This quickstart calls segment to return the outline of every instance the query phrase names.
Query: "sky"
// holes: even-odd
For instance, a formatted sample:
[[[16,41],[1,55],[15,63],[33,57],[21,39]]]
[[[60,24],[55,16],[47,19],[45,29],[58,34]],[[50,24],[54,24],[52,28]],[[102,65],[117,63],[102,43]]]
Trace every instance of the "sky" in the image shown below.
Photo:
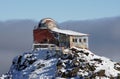
[[[60,22],[60,23],[65,21],[72,20],[85,20],[102,18],[107,17],[111,17],[120,16],[120,0],[0,0],[0,22],[4,21],[13,20],[28,19],[37,21],[37,22],[43,18],[49,17],[55,19],[55,21]],[[24,50],[26,49],[21,50],[20,46],[18,45],[24,45],[21,43],[25,43],[26,45],[26,41],[22,40],[24,36],[25,37],[27,38],[32,42],[32,41],[31,33],[32,35],[31,29],[33,29],[34,28],[29,28],[29,32],[25,33],[31,36],[25,36],[24,35],[25,31],[26,32],[23,28],[22,32],[23,30],[22,34],[19,29],[20,28],[14,27],[18,25],[19,24],[17,24],[10,28],[11,26],[8,28],[1,29],[2,28],[4,27],[0,26],[0,29],[0,37],[4,37],[0,39],[0,44],[4,47],[3,50],[0,50],[1,51],[0,54],[0,74],[3,72],[7,72],[9,68],[7,65],[12,62],[13,57],[14,57]],[[13,50],[4,50],[10,47],[12,48],[12,46],[13,46],[17,44],[16,49],[13,48]],[[3,43],[7,41],[9,42],[9,44],[14,44],[11,46],[9,45],[6,48],[6,44]],[[27,47],[28,44],[31,48],[31,45],[27,40],[27,45],[24,47],[28,48]],[[26,26],[32,26],[35,24],[28,24],[31,23],[24,22],[29,25]],[[15,36],[18,32],[19,36]],[[3,32],[7,29],[7,33],[5,32]],[[1,60],[2,59],[8,59],[6,60]],[[18,39],[14,41],[13,41],[14,39]],[[17,51],[16,53],[16,50],[19,50],[19,52]],[[24,27],[25,27],[24,23],[23,26]],[[29,37],[31,38],[30,40],[28,37]],[[9,38],[7,39],[3,39],[5,38]],[[8,52],[7,54],[4,52]],[[6,24],[8,23],[6,22],[5,22]],[[28,27],[25,28],[28,29]],[[8,26],[10,25],[5,25]],[[9,36],[7,37],[4,36]],[[14,53],[9,53],[12,52]],[[7,57],[9,58],[4,58]],[[19,39],[20,37],[21,39]],[[20,27],[20,24],[19,25]],[[18,48],[20,49],[17,49]],[[2,63],[4,64],[1,64]]]
[[[0,0],[0,20],[3,21],[14,19],[31,19],[39,21],[41,18],[50,17],[54,19],[56,19],[56,21],[61,22],[69,20],[79,20],[94,19],[98,18],[107,17],[119,16],[120,14],[120,4],[119,6],[120,0]]]

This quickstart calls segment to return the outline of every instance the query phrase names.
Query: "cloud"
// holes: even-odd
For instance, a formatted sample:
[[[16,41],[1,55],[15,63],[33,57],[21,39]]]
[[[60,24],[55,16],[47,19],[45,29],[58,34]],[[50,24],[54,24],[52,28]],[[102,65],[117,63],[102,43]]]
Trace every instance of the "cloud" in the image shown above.
[[[0,22],[0,74],[3,73],[7,72],[9,69],[12,62],[12,59],[16,56],[21,54],[26,51],[31,50],[32,46],[32,41],[33,43],[32,36],[32,31],[37,22],[30,20],[9,20],[11,21]]]
[[[109,18],[96,19],[92,20],[76,21],[69,21],[62,23],[60,23],[61,28],[69,29],[74,30],[76,31],[90,34],[89,39],[90,50],[91,50],[97,54],[103,56],[109,57],[111,59],[115,61],[119,61],[119,57],[117,56],[120,56],[120,42],[119,44],[120,36],[120,31],[119,33],[120,26],[119,28],[120,24],[120,17],[111,17]]]
[[[115,61],[119,61],[120,51],[120,42],[119,44],[120,36],[120,31],[119,33],[120,25],[120,17],[114,17],[110,18],[105,18],[92,20],[76,21],[69,21],[61,23],[59,23],[59,26],[64,29],[70,29],[76,31],[85,33],[90,34],[89,38],[89,42],[90,50],[96,54],[103,56],[109,57],[111,59]],[[32,20],[8,20],[10,21],[0,22],[0,74],[8,71],[12,62],[12,59],[16,56],[22,54],[23,52],[31,50],[32,45],[33,41],[32,33],[34,26],[38,24],[38,23]]]

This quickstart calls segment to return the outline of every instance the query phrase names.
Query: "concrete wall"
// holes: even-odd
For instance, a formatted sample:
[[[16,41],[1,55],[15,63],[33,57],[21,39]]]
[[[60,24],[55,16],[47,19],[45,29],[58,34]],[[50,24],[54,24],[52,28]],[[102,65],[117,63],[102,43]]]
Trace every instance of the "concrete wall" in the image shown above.
[[[74,46],[82,48],[84,48],[88,49],[88,36],[70,36],[70,47]]]
[[[69,40],[69,36],[64,34],[59,34],[59,46],[62,47],[67,48],[70,46],[69,42],[70,44]]]

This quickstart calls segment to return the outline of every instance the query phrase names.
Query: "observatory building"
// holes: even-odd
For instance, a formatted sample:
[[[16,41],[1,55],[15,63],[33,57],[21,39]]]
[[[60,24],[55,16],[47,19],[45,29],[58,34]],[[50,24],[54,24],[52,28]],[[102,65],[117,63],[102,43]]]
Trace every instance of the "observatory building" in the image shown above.
[[[81,33],[69,30],[67,30],[59,29],[58,25],[57,24],[53,19],[49,18],[45,18],[41,20],[37,26],[37,27],[34,28],[33,33],[33,43],[34,41],[33,46],[34,49],[39,48],[50,48],[54,47],[53,48],[57,47],[62,48],[70,48],[74,46],[76,47],[88,49],[88,34]]]

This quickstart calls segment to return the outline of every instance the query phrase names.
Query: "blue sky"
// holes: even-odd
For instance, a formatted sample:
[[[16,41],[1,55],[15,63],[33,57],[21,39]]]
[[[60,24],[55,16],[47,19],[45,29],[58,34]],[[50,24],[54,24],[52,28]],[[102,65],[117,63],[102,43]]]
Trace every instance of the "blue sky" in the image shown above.
[[[30,19],[39,21],[42,18],[46,17],[50,17],[54,19],[59,22],[62,22],[68,20],[79,20],[94,19],[98,18],[109,17],[120,16],[120,0],[0,0],[0,20],[2,21],[14,19]]]
[[[20,25],[11,25],[11,29],[9,28],[8,27],[6,32],[6,27],[3,29],[4,25],[8,23],[6,22],[1,22],[1,21],[21,19],[29,19],[37,21],[41,20],[42,18],[49,17],[53,18],[55,21],[59,22],[63,22],[69,20],[84,20],[102,18],[107,17],[111,17],[120,16],[120,0],[0,0],[0,22],[3,23],[3,27],[1,24],[0,27],[0,43],[0,63],[3,63],[1,64],[0,65],[0,74],[9,70],[13,57],[20,54],[20,52],[23,53],[23,50],[27,50],[27,48],[31,47],[32,41],[32,30],[28,30],[31,28],[28,29],[29,23],[28,24],[26,27],[26,29],[24,28],[22,28],[26,26],[20,27],[19,28],[17,27],[22,25],[18,24]],[[116,59],[119,59],[119,54],[113,53],[117,55],[113,56],[112,56],[113,54],[108,51],[114,52],[114,50],[119,52],[119,49],[120,45],[118,48],[116,45],[114,46],[113,45],[114,42],[110,42],[111,46],[106,46],[105,50],[103,46],[103,49],[99,47],[98,43],[95,44],[95,49],[96,47],[99,53],[99,50],[107,52],[107,53],[104,54],[104,52],[101,54],[105,55],[109,52],[108,56],[114,59],[115,56],[118,56]],[[119,35],[119,30],[119,26],[116,25],[117,28],[114,27],[114,25],[113,32],[116,28],[118,31],[115,31],[115,33]],[[94,32],[93,34],[89,37],[94,37]],[[106,34],[105,28],[102,32],[104,33],[105,32]],[[102,39],[100,43],[102,44],[105,43],[105,42],[102,43]],[[108,47],[112,47],[112,45],[115,48],[110,48]],[[96,28],[94,29],[96,30],[98,29]],[[22,31],[19,29],[23,29]],[[111,36],[110,34],[108,37]],[[33,26],[31,25],[30,25],[31,27]],[[95,35],[97,35],[96,32]],[[10,25],[5,25],[8,26]],[[110,30],[110,27],[108,27],[109,28]],[[109,34],[109,29],[108,31]],[[15,35],[18,34],[17,36]],[[10,41],[7,40],[9,39]],[[87,27],[86,29],[88,29]],[[95,28],[91,28],[93,29]],[[93,42],[95,42],[94,40]],[[7,48],[6,46],[7,44]],[[16,27],[18,28],[15,28]],[[118,39],[119,41],[119,38]],[[25,39],[27,40],[24,40]],[[110,49],[112,50],[109,50]]]

